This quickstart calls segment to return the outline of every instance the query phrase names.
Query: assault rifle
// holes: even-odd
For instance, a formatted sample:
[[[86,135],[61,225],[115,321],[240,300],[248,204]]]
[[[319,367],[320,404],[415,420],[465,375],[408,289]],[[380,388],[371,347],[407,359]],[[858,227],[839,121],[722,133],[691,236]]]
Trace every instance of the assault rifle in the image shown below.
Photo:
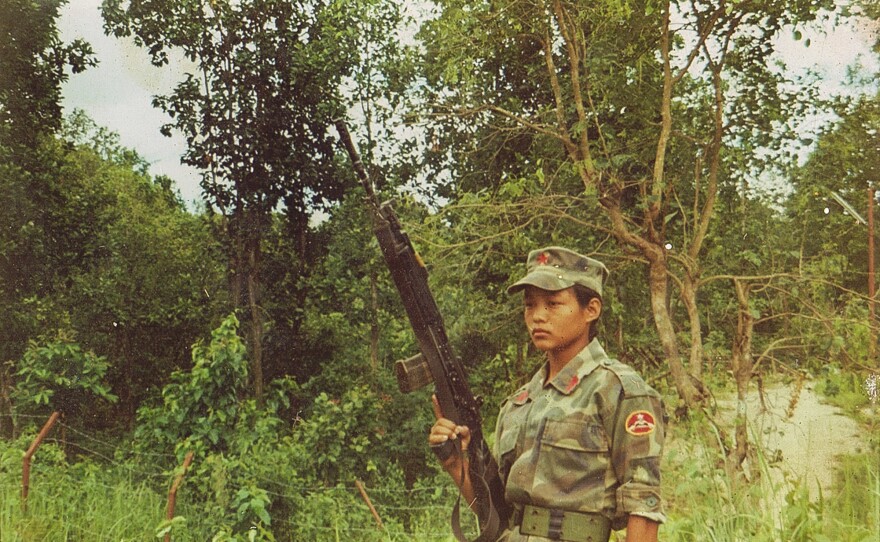
[[[480,400],[473,395],[467,383],[465,371],[451,350],[441,315],[429,287],[426,267],[402,227],[390,203],[386,202],[380,204],[344,121],[336,120],[336,128],[356,173],[367,194],[367,204],[373,220],[374,232],[403,304],[419,346],[420,354],[396,363],[396,371],[400,390],[406,393],[433,382],[437,399],[443,416],[470,429],[471,438],[468,450],[469,472],[476,498],[472,507],[479,521],[480,534],[474,542],[495,541],[506,526],[509,515],[509,509],[504,499],[504,488],[497,465],[488,448],[481,431]],[[452,528],[459,541],[467,542],[459,524],[460,495],[452,513]],[[460,440],[454,440],[455,446],[455,453],[461,453]]]

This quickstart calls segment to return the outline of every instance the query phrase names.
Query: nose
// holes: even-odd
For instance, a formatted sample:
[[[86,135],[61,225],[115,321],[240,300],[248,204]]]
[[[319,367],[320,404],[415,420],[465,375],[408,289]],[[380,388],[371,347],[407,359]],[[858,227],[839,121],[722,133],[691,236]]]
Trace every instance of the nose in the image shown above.
[[[542,305],[538,305],[531,310],[529,314],[530,320],[537,323],[544,322],[546,321],[547,313],[546,309]]]

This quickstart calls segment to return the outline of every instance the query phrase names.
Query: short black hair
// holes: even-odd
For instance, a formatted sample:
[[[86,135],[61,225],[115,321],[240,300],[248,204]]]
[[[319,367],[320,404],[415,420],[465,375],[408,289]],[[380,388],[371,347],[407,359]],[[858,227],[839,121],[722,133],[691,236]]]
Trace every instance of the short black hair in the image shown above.
[[[585,308],[595,297],[602,303],[602,297],[594,290],[580,284],[574,284],[572,287],[577,300],[581,308]],[[591,342],[598,334],[598,327],[597,325],[599,317],[590,324],[589,339]]]

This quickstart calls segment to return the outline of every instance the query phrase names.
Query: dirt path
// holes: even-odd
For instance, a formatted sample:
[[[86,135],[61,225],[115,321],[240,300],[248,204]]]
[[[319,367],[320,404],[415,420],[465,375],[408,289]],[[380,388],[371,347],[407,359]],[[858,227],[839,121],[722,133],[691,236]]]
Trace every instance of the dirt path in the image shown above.
[[[822,402],[811,383],[807,383],[793,400],[793,389],[782,386],[773,386],[765,390],[763,405],[757,390],[749,394],[746,406],[754,441],[762,443],[765,456],[771,461],[771,472],[774,482],[783,485],[794,483],[807,483],[812,498],[818,498],[820,487],[824,491],[832,487],[836,457],[843,454],[853,454],[864,450],[867,440],[856,422],[843,414],[840,409]],[[735,413],[735,401],[725,401],[719,405],[731,414]],[[779,495],[783,496],[788,492],[782,486]]]
[[[767,460],[760,479],[762,499],[759,513],[768,514],[781,530],[786,525],[790,504],[787,498],[793,489],[806,490],[815,503],[821,495],[824,499],[833,498],[832,490],[835,474],[835,467],[841,455],[863,453],[868,449],[870,437],[862,427],[840,409],[829,404],[815,390],[815,383],[807,381],[798,391],[793,387],[781,384],[767,385],[762,396],[754,387],[748,395],[745,407],[749,421],[750,441],[753,447],[761,450],[761,456]],[[737,407],[735,398],[718,401],[720,421],[732,429]],[[746,466],[746,472],[751,471],[751,466]]]

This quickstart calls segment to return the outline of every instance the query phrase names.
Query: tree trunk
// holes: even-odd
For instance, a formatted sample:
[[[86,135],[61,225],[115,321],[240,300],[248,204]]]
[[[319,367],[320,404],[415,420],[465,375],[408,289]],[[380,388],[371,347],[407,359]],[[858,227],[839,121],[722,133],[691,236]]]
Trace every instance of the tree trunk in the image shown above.
[[[12,408],[11,396],[12,384],[11,361],[0,365],[0,438],[10,439],[14,438],[15,429]]]
[[[231,250],[229,256],[229,262],[228,279],[232,302],[236,310],[240,310],[243,305],[244,278],[244,265],[243,256],[245,251],[242,230],[239,218],[234,215],[226,217],[227,223],[227,234],[232,244]]]
[[[258,233],[254,232],[249,239],[247,255],[248,259],[247,280],[248,301],[251,324],[251,349],[250,356],[254,390],[254,394],[258,404],[262,405],[263,395],[263,360],[262,341],[264,333],[262,310],[260,303],[260,282],[259,277],[260,247],[260,238]]]
[[[701,321],[696,296],[698,292],[693,280],[688,273],[682,282],[681,297],[682,301],[685,306],[690,324],[690,335],[691,339],[690,352],[689,372],[697,381],[702,381],[703,373],[703,351]]]
[[[370,359],[371,367],[374,372],[378,371],[379,345],[380,334],[379,323],[379,307],[377,283],[378,278],[375,269],[370,269],[370,276],[371,313],[370,322]]]
[[[262,402],[263,390],[263,362],[262,341],[264,336],[259,268],[261,260],[261,227],[257,211],[241,208],[242,203],[228,219],[228,231],[233,244],[230,259],[230,287],[235,308],[241,318],[248,349],[254,396],[258,402]]]
[[[696,386],[682,364],[679,348],[667,302],[668,286],[667,265],[664,257],[651,254],[649,268],[649,280],[650,296],[652,311],[660,342],[666,358],[675,387],[683,401],[684,410],[680,414],[684,414],[689,410],[699,405],[703,398],[703,394]]]
[[[737,413],[735,425],[735,446],[727,458],[727,466],[730,473],[737,471],[750,453],[747,423],[747,406],[746,399],[753,368],[752,347],[752,341],[755,319],[750,310],[749,301],[750,287],[734,278],[734,285],[738,302],[738,317],[737,328],[732,347],[731,367],[735,379],[737,392]]]

